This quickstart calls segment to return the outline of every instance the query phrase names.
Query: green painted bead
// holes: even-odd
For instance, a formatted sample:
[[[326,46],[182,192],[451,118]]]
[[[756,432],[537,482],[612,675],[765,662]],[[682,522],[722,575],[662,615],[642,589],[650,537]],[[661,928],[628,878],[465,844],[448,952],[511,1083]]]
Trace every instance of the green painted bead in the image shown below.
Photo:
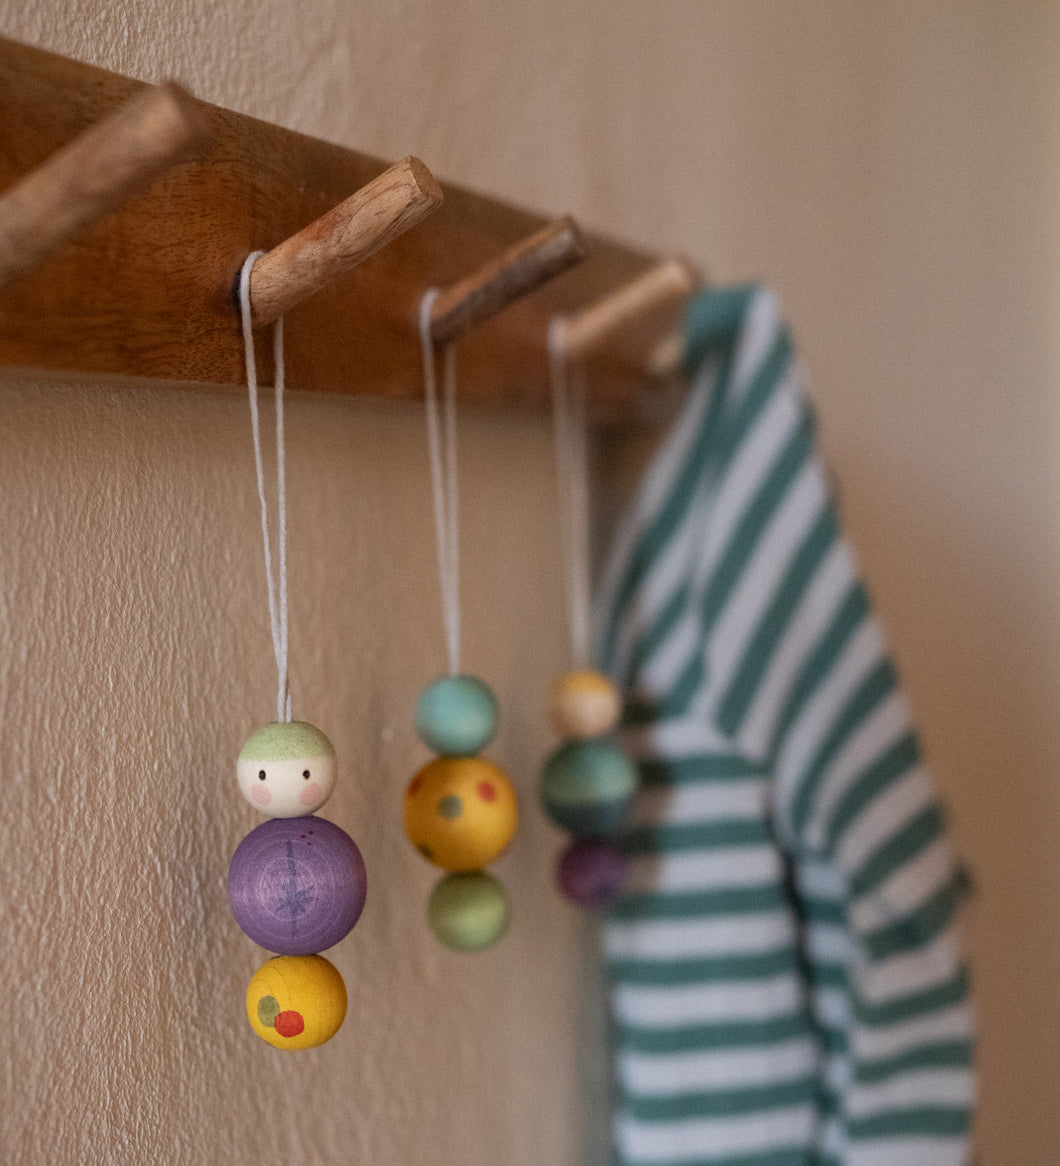
[[[431,895],[427,910],[429,923],[439,941],[450,949],[463,952],[477,952],[491,947],[502,938],[508,927],[510,916],[508,896],[502,885],[486,871],[451,873],[439,881]]]
[[[482,750],[492,739],[496,731],[498,719],[498,703],[492,691],[482,680],[470,675],[445,676],[432,683],[421,693],[416,705],[415,722],[417,733],[427,746],[443,756],[454,757],[473,756]]]
[[[539,797],[545,811],[555,823],[578,837],[606,835],[620,827],[628,816],[640,781],[636,768],[618,745],[609,739],[596,738],[569,741],[556,750],[545,763],[539,786]]]

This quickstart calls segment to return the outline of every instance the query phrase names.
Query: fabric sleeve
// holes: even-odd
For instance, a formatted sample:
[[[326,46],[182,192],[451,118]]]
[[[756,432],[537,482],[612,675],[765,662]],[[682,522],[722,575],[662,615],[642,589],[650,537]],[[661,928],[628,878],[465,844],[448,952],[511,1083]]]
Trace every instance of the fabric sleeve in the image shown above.
[[[944,818],[885,645],[839,523],[792,346],[771,294],[755,288],[704,295],[689,316],[689,352],[708,390],[695,394],[657,459],[604,576],[603,661],[632,694],[627,718],[630,741],[646,741],[665,767],[671,739],[698,733],[769,782],[771,832],[789,867],[788,884],[798,924],[805,989],[822,1044],[819,1161],[854,1166],[962,1166],[971,1158],[972,1021],[959,915],[966,881],[948,846]]]

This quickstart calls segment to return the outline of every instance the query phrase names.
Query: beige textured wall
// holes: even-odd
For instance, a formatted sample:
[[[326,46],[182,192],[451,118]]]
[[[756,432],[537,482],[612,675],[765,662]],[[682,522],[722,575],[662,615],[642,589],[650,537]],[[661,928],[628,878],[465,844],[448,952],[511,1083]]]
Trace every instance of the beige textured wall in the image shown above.
[[[803,0],[549,0],[519,4],[249,0],[91,0],[61,7],[6,0],[0,32],[152,80],[174,73],[205,98],[392,158],[414,150],[442,175],[696,259],[717,279],[763,277],[778,286],[810,367],[849,524],[896,649],[979,891],[974,940],[982,1024],[982,1152],[986,1166],[1050,1166],[1060,1137],[1054,1085],[1060,1073],[1060,847],[1060,146],[1060,8],[1035,1]],[[441,658],[420,423],[417,413],[307,398],[291,404],[294,664],[303,711],[333,734],[349,774],[330,810],[362,841],[374,876],[369,912],[336,956],[352,991],[345,1033],[319,1054],[279,1061],[239,1021],[239,989],[256,958],[227,917],[221,884],[226,856],[253,819],[228,781],[228,757],[270,705],[271,685],[244,408],[237,399],[6,383],[0,393],[0,779],[1,979],[7,984],[0,1131],[15,1162],[204,1162],[567,1163],[596,1161],[598,1121],[581,1113],[576,1023],[591,983],[582,973],[587,937],[542,887],[553,837],[536,819],[503,870],[518,902],[515,932],[494,955],[459,963],[431,945],[420,918],[430,873],[404,847],[396,818],[401,782],[419,755],[408,728],[408,705]],[[509,717],[499,748],[527,792],[544,735],[538,694],[562,652],[546,433],[537,421],[465,418],[467,659],[496,683]]]
[[[553,535],[542,472],[549,449],[544,425],[466,418],[467,660],[494,681],[507,717],[496,755],[509,762],[529,808],[522,842],[497,868],[516,901],[514,929],[496,951],[475,959],[447,954],[429,937],[422,912],[435,875],[404,840],[399,818],[404,781],[427,756],[410,731],[410,711],[421,682],[439,670],[441,659],[422,423],[419,413],[317,398],[291,399],[289,418],[293,675],[297,709],[330,732],[342,761],[342,787],[324,810],[360,841],[370,872],[369,902],[361,923],[332,954],[349,987],[350,1011],[340,1036],[316,1053],[279,1054],[253,1036],[242,1013],[242,992],[261,955],[232,922],[223,889],[228,855],[258,817],[235,791],[231,760],[251,728],[271,716],[275,682],[264,610],[252,462],[243,400],[186,393],[4,385],[0,392],[3,432],[0,589],[5,723],[2,747],[3,968],[16,993],[2,1040],[3,1161],[39,1163],[532,1163],[581,1161],[577,1032],[584,938],[544,885],[548,831],[529,807],[535,758],[544,739],[539,697],[560,655]],[[539,562],[527,563],[526,546],[541,547]]]

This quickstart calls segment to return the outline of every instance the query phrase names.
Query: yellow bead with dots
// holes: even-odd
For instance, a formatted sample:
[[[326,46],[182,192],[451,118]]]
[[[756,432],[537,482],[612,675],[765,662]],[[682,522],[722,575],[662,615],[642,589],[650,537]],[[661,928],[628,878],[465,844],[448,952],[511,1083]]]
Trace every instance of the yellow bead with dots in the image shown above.
[[[510,781],[499,768],[481,757],[440,757],[426,765],[412,780],[406,791],[404,817],[406,835],[423,856],[443,869],[454,872],[480,870],[499,856],[509,843],[516,829],[518,814],[516,795]]]
[[[266,961],[253,976],[247,989],[246,1004],[248,1018],[255,1033],[272,1046],[286,1050],[301,1050],[323,1045],[340,1029],[346,1015],[347,999],[345,984],[338,970],[324,957],[315,954],[300,956],[277,956]]]

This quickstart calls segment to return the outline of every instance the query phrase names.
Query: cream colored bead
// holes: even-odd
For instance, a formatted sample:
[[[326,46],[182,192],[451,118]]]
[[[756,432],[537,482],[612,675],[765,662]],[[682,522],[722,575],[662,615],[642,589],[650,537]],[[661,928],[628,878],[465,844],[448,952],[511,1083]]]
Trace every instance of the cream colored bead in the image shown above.
[[[583,739],[602,735],[613,729],[620,719],[622,707],[621,696],[613,683],[597,671],[580,670],[563,673],[553,681],[550,693],[550,717],[555,730],[563,739]]]

